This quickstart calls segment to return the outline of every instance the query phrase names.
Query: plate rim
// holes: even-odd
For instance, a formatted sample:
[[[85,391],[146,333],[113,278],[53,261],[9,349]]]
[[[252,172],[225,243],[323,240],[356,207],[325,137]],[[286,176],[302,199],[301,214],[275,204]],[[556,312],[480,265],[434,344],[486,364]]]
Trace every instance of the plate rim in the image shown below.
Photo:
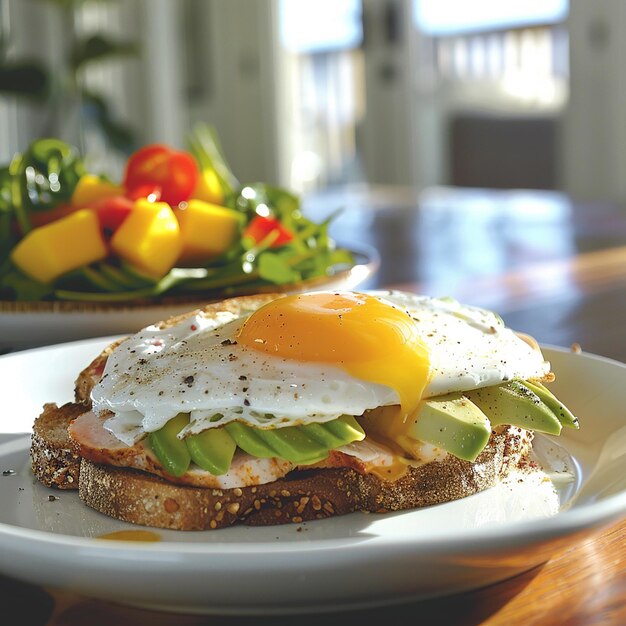
[[[250,527],[241,541],[238,534],[220,540],[218,532],[210,538],[178,542],[166,534],[159,543],[103,541],[94,536],[61,534],[53,530],[19,527],[20,518],[4,517],[9,523],[0,522],[0,552],[7,556],[0,565],[0,573],[46,588],[68,589],[80,595],[149,609],[183,613],[231,615],[276,615],[362,609],[457,593],[496,583],[546,562],[557,552],[612,521],[626,511],[626,490],[620,485],[618,494],[562,511],[551,517],[514,522],[505,522],[474,528],[451,528],[449,533],[424,539],[419,532],[420,509],[387,514],[394,517],[411,515],[407,524],[385,525],[385,516],[380,516],[381,526],[366,514],[354,513],[355,522],[334,517],[314,523],[328,525],[330,534],[296,534],[297,528],[314,522],[292,525],[279,532],[276,526],[248,541]],[[32,481],[33,489],[39,490],[35,477],[28,475],[28,433],[22,433],[20,445],[0,456],[19,464],[21,482]],[[109,338],[101,337],[32,349],[49,351],[74,345],[83,360],[86,348],[78,344],[106,342]],[[623,428],[612,410],[602,439],[606,441],[615,428]],[[614,380],[622,380],[626,365],[611,361],[620,369]],[[183,583],[172,586],[172,574]],[[338,522],[342,525],[336,531],[329,525]],[[555,348],[573,358],[570,350]],[[68,360],[73,373],[76,365]],[[603,362],[611,360],[592,355]]]
[[[378,535],[352,542],[347,538],[316,538],[309,547],[305,542],[281,543],[269,541],[234,543],[192,543],[164,541],[147,544],[125,541],[109,541],[106,546],[107,554],[115,550],[126,553],[131,549],[143,554],[147,551],[166,554],[173,552],[184,553],[188,559],[192,554],[234,556],[253,552],[259,555],[305,553],[322,549],[347,551],[360,550],[364,544],[394,548],[410,546],[421,554],[436,553],[467,552],[470,545],[469,553],[495,546],[513,537],[518,541],[533,543],[573,532],[607,524],[626,515],[626,489],[598,501],[575,504],[553,516],[534,520],[511,522],[471,529],[463,529],[450,537],[425,538],[404,536],[390,537]],[[31,529],[0,522],[0,543],[8,537],[18,537],[25,540],[48,543],[65,548],[84,549],[106,549],[89,537],[59,534],[50,531]],[[36,356],[38,353],[83,348],[90,344],[104,346],[118,336],[104,336],[40,347],[0,356],[0,362],[21,357]],[[540,344],[549,361],[550,352],[558,353],[565,358],[576,358],[581,356],[589,361],[598,361],[626,371],[626,364],[619,361],[588,352],[574,353],[569,349],[549,344]],[[416,510],[391,513],[387,515],[404,515],[420,511]],[[20,433],[11,433],[12,437],[19,437]],[[27,454],[29,448],[25,447],[22,453]]]

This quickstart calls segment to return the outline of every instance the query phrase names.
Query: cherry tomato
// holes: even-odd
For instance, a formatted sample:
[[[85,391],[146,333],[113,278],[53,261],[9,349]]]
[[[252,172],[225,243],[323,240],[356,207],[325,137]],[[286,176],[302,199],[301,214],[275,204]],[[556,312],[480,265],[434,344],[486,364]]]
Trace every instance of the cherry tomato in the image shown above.
[[[124,179],[124,184],[130,197],[140,197],[137,193],[144,193],[146,189],[160,188],[161,195],[160,200],[174,206],[190,198],[196,186],[199,176],[199,171],[195,160],[192,155],[186,152],[176,151],[162,144],[152,144],[142,148],[131,155],[127,163]]]
[[[270,247],[274,248],[285,244],[293,239],[293,234],[287,228],[282,225],[278,219],[271,217],[255,216],[245,229],[243,235],[251,238],[257,243],[263,240],[273,231],[278,231],[278,235],[276,239]]]
[[[145,198],[152,196],[154,201],[158,201],[161,199],[162,191],[161,187],[157,185],[149,184],[144,184],[146,185],[141,185],[133,189],[126,193],[126,197],[132,200],[135,200]]]
[[[134,207],[134,202],[128,198],[123,196],[115,196],[117,197],[105,198],[93,204],[93,207],[99,219],[101,227],[106,237],[110,237],[124,221],[132,211]]]

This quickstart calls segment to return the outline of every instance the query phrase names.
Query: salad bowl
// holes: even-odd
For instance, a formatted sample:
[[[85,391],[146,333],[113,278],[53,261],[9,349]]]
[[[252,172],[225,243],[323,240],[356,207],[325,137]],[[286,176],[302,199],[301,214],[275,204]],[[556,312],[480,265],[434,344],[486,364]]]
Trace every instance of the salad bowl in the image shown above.
[[[38,139],[0,170],[0,351],[129,332],[208,303],[230,297],[267,292],[290,293],[316,289],[354,289],[379,269],[379,255],[372,248],[338,246],[328,232],[337,211],[318,221],[302,211],[300,196],[284,188],[262,182],[240,183],[225,161],[215,130],[201,125],[189,137],[189,150],[178,150],[163,144],[147,144],[129,156],[120,181],[88,170],[86,163],[75,148],[54,137]]]

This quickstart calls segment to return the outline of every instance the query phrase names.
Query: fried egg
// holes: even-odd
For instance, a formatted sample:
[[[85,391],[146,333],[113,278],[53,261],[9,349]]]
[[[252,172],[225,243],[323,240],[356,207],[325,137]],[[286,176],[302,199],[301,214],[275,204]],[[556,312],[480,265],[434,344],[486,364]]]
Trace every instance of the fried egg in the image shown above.
[[[148,327],[124,341],[109,357],[102,379],[91,392],[95,412],[112,412],[104,426],[129,446],[182,411],[190,414],[190,423],[180,435],[199,432],[237,420],[265,429],[328,421],[345,414],[358,416],[379,406],[398,405],[406,417],[416,411],[422,399],[496,384],[515,378],[544,378],[550,369],[540,352],[509,329],[495,313],[447,299],[438,299],[405,292],[315,292],[281,297],[240,318],[226,311],[210,318],[200,312],[170,328]]]

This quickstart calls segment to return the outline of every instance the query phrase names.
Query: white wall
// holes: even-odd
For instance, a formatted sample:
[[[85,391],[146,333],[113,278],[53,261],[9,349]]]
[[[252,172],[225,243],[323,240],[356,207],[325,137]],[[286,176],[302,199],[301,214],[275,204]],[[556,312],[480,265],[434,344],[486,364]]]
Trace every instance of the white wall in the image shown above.
[[[385,3],[374,0],[363,0],[365,31],[364,53],[365,59],[366,115],[362,131],[363,158],[367,180],[373,183],[392,184],[416,184],[423,171],[416,166],[419,156],[415,148],[415,135],[426,141],[425,130],[416,126],[422,119],[417,113],[417,106],[422,110],[428,108],[428,101],[416,98],[417,82],[415,76],[420,72],[415,63],[414,32],[410,0],[391,0]],[[390,11],[395,13],[397,27],[394,37],[389,31]]]
[[[562,123],[563,177],[564,189],[576,198],[589,199],[607,199],[626,203],[626,3],[621,0],[571,0],[569,21],[570,43],[570,101]]]
[[[54,43],[50,36],[50,25],[54,20],[55,15],[52,7],[33,0],[9,0],[0,2],[0,8],[4,33],[8,39],[10,57],[15,60],[26,58],[38,60],[53,59],[56,53]],[[0,101],[0,163],[5,164],[28,142],[45,132],[48,120],[45,109],[32,104],[27,99],[3,95]]]
[[[209,64],[207,79],[211,81],[211,89],[204,99],[193,103],[189,110],[191,124],[197,121],[213,123],[217,127],[227,157],[238,178],[243,182],[262,181],[280,183],[287,179],[287,164],[284,162],[281,129],[287,103],[281,101],[283,70],[278,52],[278,26],[277,3],[272,0],[205,0],[204,17],[206,21],[207,37],[204,43]]]

